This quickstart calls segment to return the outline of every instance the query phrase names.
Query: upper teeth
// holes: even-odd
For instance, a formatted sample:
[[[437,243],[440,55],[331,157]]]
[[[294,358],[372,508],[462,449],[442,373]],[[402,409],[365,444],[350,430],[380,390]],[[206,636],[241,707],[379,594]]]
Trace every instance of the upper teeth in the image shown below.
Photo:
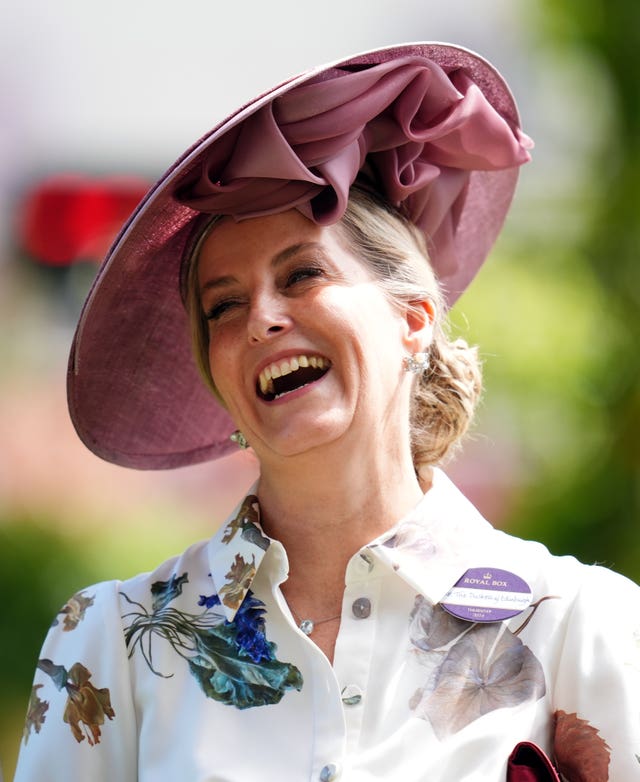
[[[258,378],[260,387],[262,393],[273,392],[273,388],[272,379],[287,375],[298,370],[301,367],[307,367],[309,366],[320,369],[328,368],[330,365],[330,361],[320,356],[316,356],[298,355],[270,364],[261,371]]]

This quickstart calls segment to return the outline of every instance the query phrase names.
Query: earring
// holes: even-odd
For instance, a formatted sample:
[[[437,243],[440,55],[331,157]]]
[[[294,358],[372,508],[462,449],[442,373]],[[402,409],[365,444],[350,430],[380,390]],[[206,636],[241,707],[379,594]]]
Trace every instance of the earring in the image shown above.
[[[403,361],[403,368],[405,372],[409,372],[417,375],[426,371],[429,366],[429,357],[428,353],[422,352],[416,352],[410,356],[406,356]]]
[[[235,430],[230,436],[230,440],[236,444],[237,444],[240,449],[246,449],[249,445],[243,433],[239,430]]]

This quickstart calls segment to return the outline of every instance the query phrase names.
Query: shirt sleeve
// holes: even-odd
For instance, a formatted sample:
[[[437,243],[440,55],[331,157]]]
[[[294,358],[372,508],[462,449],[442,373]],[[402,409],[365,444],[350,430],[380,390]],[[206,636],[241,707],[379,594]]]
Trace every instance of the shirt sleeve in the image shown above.
[[[129,666],[121,622],[117,582],[105,582],[76,594],[63,606],[47,635],[37,664],[14,782],[32,782],[45,779],[51,782],[103,782],[116,779],[120,782],[134,782],[137,778],[136,721],[129,676]]]
[[[610,780],[640,780],[640,588],[625,578],[606,569],[594,566],[585,569],[586,575],[569,618],[554,690],[554,756],[560,772],[568,782],[606,782]]]

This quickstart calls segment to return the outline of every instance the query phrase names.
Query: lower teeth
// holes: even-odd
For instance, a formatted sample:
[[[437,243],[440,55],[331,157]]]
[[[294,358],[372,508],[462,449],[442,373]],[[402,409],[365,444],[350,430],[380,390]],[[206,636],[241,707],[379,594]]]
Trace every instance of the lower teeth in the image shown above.
[[[288,390],[290,391],[285,391],[281,393],[274,396],[274,400],[282,397],[294,391],[298,390],[307,386],[309,384],[304,384],[294,389]]]
[[[305,367],[297,370],[295,379],[289,375],[286,379],[276,378],[270,378],[266,383],[266,388],[263,388],[261,380],[257,387],[257,394],[267,401],[273,401],[283,396],[317,381],[326,374],[330,367],[325,367],[320,370]]]

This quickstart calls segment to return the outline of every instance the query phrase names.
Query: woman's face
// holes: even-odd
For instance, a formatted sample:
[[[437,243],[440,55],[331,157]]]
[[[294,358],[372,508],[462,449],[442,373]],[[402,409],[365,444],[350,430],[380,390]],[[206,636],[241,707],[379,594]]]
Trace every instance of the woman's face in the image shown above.
[[[404,315],[394,308],[364,265],[340,241],[337,227],[319,227],[295,211],[234,223],[230,218],[218,223],[203,245],[199,259],[198,278],[202,308],[209,322],[209,360],[212,377],[234,421],[262,460],[270,454],[289,457],[343,438],[357,437],[363,446],[371,436],[397,435],[396,427],[407,429],[406,408],[399,402],[401,389],[408,400],[408,379],[402,368],[403,357],[421,347],[417,342],[415,316]]]

